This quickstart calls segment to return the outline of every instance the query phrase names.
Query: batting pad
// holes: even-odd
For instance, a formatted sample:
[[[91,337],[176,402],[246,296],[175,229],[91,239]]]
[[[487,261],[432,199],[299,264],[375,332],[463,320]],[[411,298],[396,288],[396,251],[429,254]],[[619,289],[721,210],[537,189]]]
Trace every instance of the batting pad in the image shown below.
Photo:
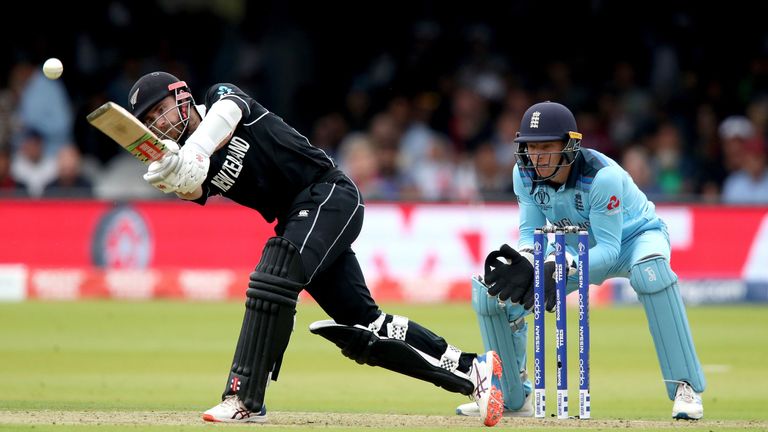
[[[485,351],[493,350],[501,357],[503,368],[501,383],[504,396],[505,409],[518,410],[523,406],[526,394],[520,373],[525,368],[526,360],[527,324],[521,319],[525,312],[522,306],[509,303],[500,303],[498,298],[490,296],[484,283],[473,276],[472,281],[472,304],[477,316]],[[511,320],[507,308],[519,308],[519,315]],[[519,322],[514,330],[511,325]]]
[[[251,411],[258,412],[262,408],[268,381],[277,379],[284,352],[287,347],[293,328],[297,299],[305,278],[299,250],[287,239],[280,237],[272,237],[267,242],[255,271],[251,274],[246,296],[246,309],[231,369],[223,395],[222,400],[232,394],[237,394],[245,406]]]
[[[456,365],[430,356],[418,350],[402,339],[380,336],[370,329],[359,325],[349,326],[337,324],[332,320],[320,320],[312,323],[309,328],[312,333],[323,337],[337,345],[344,355],[360,364],[367,364],[371,366],[378,366],[399,373],[432,383],[449,391],[469,395],[474,389],[474,385],[467,375],[456,370]],[[459,352],[455,356],[457,364]]]
[[[672,271],[666,258],[659,256],[652,256],[637,263],[630,269],[630,283],[637,293],[645,311],[670,400],[674,399],[678,381],[686,381],[699,393],[705,391],[706,383],[695,349],[684,305],[678,289],[676,274]]]

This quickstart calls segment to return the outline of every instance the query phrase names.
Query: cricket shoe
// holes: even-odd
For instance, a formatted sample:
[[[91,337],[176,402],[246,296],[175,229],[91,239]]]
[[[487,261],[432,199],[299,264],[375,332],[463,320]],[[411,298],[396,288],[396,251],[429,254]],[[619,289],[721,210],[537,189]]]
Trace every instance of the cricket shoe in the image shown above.
[[[494,351],[489,351],[482,355],[478,355],[473,361],[469,376],[474,388],[472,395],[471,395],[478,407],[479,416],[483,421],[486,426],[493,426],[497,424],[502,417],[504,409],[503,402],[503,395],[501,389],[502,365],[500,358]]]
[[[210,409],[204,412],[202,417],[204,421],[213,422],[238,423],[254,423],[252,422],[262,423],[267,421],[266,407],[264,404],[259,412],[252,412],[247,408],[244,405],[237,395],[228,395],[222,402]]]
[[[523,406],[517,410],[508,409],[505,405],[503,413],[503,417],[533,417],[534,412],[532,402],[532,393],[529,393],[525,398]],[[471,402],[458,406],[456,409],[456,414],[462,416],[470,416],[477,417],[480,415],[478,403]]]
[[[701,419],[703,416],[703,405],[700,393],[695,392],[693,388],[686,382],[679,382],[674,401],[672,413],[672,417],[676,419],[697,420]]]

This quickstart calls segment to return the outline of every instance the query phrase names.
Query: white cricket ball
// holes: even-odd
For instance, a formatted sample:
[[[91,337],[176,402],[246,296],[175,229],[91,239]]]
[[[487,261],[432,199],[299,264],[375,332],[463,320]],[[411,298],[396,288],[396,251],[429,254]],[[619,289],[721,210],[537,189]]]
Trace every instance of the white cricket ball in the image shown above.
[[[58,78],[62,75],[63,71],[63,64],[59,59],[55,58],[48,58],[43,65],[43,72],[46,77],[53,80]]]

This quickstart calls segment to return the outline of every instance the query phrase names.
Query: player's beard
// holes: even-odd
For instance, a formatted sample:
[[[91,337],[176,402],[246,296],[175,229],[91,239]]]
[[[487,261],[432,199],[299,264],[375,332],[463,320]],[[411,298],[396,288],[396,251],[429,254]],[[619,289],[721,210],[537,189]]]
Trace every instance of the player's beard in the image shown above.
[[[166,126],[164,129],[160,129],[156,124],[157,120],[150,125],[150,128],[157,134],[160,139],[170,139],[174,141],[179,142],[187,128],[188,122],[180,119],[178,113],[178,107],[174,107],[166,111],[158,117],[158,119],[162,118]]]

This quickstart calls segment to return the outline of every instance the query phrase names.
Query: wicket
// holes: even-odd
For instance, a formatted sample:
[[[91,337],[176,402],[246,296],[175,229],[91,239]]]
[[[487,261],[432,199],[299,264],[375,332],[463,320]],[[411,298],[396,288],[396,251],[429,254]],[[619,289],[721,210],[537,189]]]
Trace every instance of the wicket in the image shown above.
[[[555,317],[556,327],[557,391],[557,416],[560,420],[569,418],[568,411],[567,356],[566,290],[567,274],[565,248],[566,244],[565,239],[566,234],[578,234],[578,264],[579,354],[579,419],[587,419],[591,417],[589,383],[590,376],[589,365],[590,334],[589,323],[589,236],[587,231],[577,226],[544,226],[534,231],[534,411],[536,418],[545,418],[546,407],[545,382],[545,350],[544,339],[545,323],[544,314],[545,284],[543,279],[546,247],[548,233],[555,233],[555,262],[556,302]]]

